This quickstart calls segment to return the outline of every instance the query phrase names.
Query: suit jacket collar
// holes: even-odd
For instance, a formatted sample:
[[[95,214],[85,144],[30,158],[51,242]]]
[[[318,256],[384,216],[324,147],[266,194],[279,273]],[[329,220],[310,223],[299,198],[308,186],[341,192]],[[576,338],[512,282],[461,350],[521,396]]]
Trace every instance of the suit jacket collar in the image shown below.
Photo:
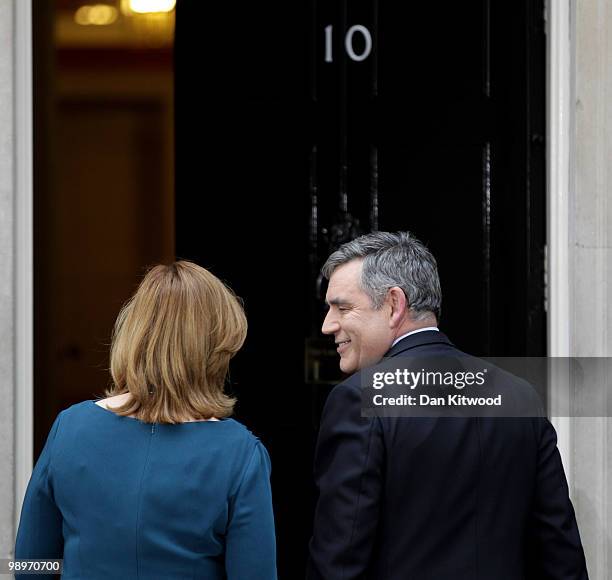
[[[434,344],[442,344],[454,346],[446,336],[440,331],[431,330],[416,333],[406,337],[400,341],[387,351],[384,358],[387,358],[395,356],[403,352],[417,347]]]

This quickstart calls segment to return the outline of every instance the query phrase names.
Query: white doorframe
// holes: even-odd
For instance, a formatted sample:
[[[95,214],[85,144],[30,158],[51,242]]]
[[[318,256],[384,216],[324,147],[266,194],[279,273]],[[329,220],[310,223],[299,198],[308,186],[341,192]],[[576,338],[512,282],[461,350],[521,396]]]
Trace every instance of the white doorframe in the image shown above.
[[[569,215],[570,191],[570,158],[572,118],[571,100],[572,96],[572,59],[571,0],[547,0],[547,196],[547,206],[548,344],[548,357],[570,357],[570,354]],[[558,444],[568,479],[571,485],[571,417],[552,417],[558,436]],[[560,386],[557,382],[554,389],[549,389],[550,408],[555,411]]]
[[[33,461],[33,93],[32,70],[32,17],[31,0],[14,0],[14,129],[15,147],[14,151],[15,223],[15,350],[15,412],[14,416],[15,436],[15,523],[17,527],[23,497],[31,474]]]

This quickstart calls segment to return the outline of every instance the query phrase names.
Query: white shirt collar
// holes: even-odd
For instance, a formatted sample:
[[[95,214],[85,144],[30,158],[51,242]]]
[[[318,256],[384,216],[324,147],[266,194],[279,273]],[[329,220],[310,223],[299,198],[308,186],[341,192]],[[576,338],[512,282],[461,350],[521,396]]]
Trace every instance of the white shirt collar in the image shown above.
[[[438,331],[440,330],[436,327],[432,326],[430,327],[426,327],[411,331],[401,336],[396,339],[395,340],[391,346],[391,348],[397,344],[398,342],[411,335],[414,334],[421,332],[428,331]]]

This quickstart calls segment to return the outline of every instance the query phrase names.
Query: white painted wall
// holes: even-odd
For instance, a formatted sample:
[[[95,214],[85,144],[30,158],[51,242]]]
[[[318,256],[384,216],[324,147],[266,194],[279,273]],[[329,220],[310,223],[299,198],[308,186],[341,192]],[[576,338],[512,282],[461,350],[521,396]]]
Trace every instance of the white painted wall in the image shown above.
[[[15,465],[14,446],[15,327],[14,315],[15,297],[14,284],[15,280],[14,271],[14,152],[15,148],[13,62],[14,47],[13,0],[0,0],[0,401],[0,482],[0,558],[8,558],[12,548],[14,532],[14,469]]]
[[[612,357],[612,209],[612,4],[607,0],[572,0],[571,9],[573,55],[572,150],[570,167],[569,224],[569,252],[570,354],[579,357]],[[596,580],[612,580],[612,420],[608,418],[572,418],[571,423],[571,469],[572,495],[585,548],[590,577]]]
[[[0,0],[0,399],[2,403],[0,407],[0,558],[11,557],[14,544],[16,518],[32,467],[32,205],[32,89],[31,44],[31,0]]]

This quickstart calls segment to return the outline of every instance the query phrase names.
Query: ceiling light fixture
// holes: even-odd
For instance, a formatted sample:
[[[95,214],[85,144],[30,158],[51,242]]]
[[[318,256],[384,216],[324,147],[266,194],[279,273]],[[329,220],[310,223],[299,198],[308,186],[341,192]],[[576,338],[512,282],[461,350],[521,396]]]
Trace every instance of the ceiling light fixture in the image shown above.
[[[122,4],[127,6],[127,10],[132,13],[141,14],[170,13],[175,8],[176,0],[128,0]]]

